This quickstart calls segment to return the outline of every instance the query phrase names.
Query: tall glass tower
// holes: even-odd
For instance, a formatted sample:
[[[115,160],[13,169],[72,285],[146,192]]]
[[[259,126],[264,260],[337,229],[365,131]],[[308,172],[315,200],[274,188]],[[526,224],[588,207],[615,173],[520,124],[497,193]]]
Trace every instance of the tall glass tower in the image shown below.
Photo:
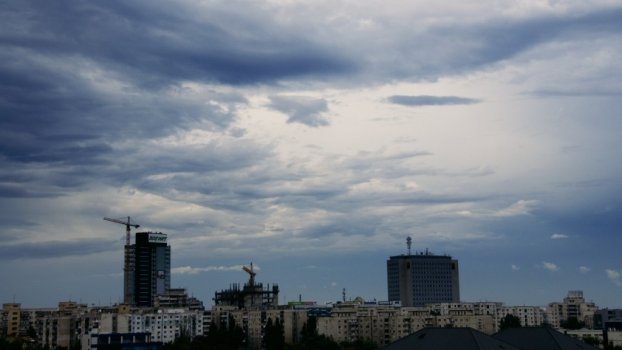
[[[132,261],[128,266],[129,273],[128,280],[129,284],[125,289],[131,304],[135,306],[144,307],[149,307],[153,306],[157,296],[166,294],[170,288],[170,273],[171,251],[170,247],[167,243],[167,234],[151,232],[138,232],[136,235],[136,243],[129,247],[129,257],[128,261]]]

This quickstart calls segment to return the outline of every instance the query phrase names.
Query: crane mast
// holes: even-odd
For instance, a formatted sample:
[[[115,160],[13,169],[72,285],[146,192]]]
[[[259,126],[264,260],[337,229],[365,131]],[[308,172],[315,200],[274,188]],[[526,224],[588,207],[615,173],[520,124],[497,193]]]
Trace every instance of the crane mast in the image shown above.
[[[104,217],[104,220],[115,223],[125,225],[126,229],[126,235],[124,251],[124,303],[128,305],[134,305],[134,290],[132,281],[134,276],[134,253],[130,244],[131,227],[137,228],[141,226],[133,223],[128,215],[127,220],[123,219],[123,220]]]

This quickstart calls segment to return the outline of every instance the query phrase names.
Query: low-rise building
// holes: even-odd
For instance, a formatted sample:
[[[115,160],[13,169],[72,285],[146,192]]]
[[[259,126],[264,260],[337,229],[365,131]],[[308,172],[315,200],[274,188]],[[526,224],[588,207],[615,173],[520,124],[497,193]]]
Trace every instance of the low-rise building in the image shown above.
[[[545,322],[545,312],[543,308],[536,306],[502,306],[497,309],[496,322],[497,329],[498,331],[502,320],[508,315],[512,315],[516,317],[520,320],[522,327],[537,327],[542,326]]]
[[[70,301],[65,302],[60,302],[57,310],[43,313],[39,319],[41,332],[39,336],[39,340],[42,345],[54,349],[59,347],[70,348],[80,344],[82,337],[87,334],[90,328],[92,320],[90,311],[85,304],[81,304]]]
[[[92,333],[82,345],[82,350],[118,350],[116,349],[130,350],[134,349],[139,350],[158,350],[162,348],[162,343],[152,341],[150,333]]]
[[[236,325],[241,327],[246,337],[246,344],[251,349],[261,349],[266,323],[271,319],[273,324],[278,320],[283,327],[283,334],[285,343],[290,344],[298,342],[304,325],[308,320],[308,310],[286,306],[270,308],[249,308],[240,309],[236,306],[229,306],[217,305],[212,308],[210,317],[213,323],[218,327],[227,328],[231,326],[229,322],[235,322]]]
[[[5,303],[3,305],[1,317],[0,322],[0,336],[10,338],[14,338],[20,335],[21,318],[21,304],[17,303]]]
[[[379,345],[384,345],[415,332],[425,327],[443,327],[472,328],[488,334],[493,334],[495,330],[495,318],[492,314],[484,315],[476,315],[474,304],[464,303],[447,303],[435,304],[424,307],[405,307],[380,305],[376,306],[362,305],[351,303],[346,303],[333,306],[330,316],[317,318],[318,333],[328,336],[338,342],[353,341],[360,339],[368,339]]]
[[[155,342],[170,343],[182,334],[189,336],[191,338],[204,334],[203,325],[203,312],[194,310],[182,309],[147,309],[132,313],[127,315],[128,319],[128,333],[144,333],[146,332],[151,334],[151,340]]]
[[[595,312],[594,317],[594,329],[605,329],[605,324],[609,322],[622,322],[622,309],[610,309],[606,308],[604,309],[600,309]]]

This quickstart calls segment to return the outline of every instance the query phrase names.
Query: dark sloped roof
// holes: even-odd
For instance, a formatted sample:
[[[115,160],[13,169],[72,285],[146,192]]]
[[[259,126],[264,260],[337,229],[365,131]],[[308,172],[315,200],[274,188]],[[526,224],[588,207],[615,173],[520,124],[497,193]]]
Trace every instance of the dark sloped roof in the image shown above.
[[[520,349],[529,350],[597,350],[599,349],[549,327],[526,327],[524,328],[509,328],[498,332],[493,337],[511,344]]]
[[[380,349],[383,350],[412,350],[417,349],[428,350],[481,350],[518,350],[518,349],[502,341],[470,328],[424,328],[410,335],[400,339]]]

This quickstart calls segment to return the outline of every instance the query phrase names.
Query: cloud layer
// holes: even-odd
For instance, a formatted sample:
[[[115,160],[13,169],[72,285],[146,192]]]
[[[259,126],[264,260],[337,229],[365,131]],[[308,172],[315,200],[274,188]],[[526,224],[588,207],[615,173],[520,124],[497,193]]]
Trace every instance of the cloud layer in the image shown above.
[[[484,1],[465,6],[446,1],[408,4],[401,1],[352,3],[330,1],[245,3],[181,1],[34,2],[9,0],[2,5],[0,39],[0,255],[1,296],[30,295],[23,300],[50,304],[68,294],[60,290],[43,297],[31,294],[41,285],[26,285],[14,276],[28,276],[27,282],[44,284],[54,278],[62,285],[84,285],[63,279],[78,274],[103,278],[74,293],[113,301],[121,289],[111,277],[119,271],[124,230],[100,218],[131,216],[146,230],[167,231],[173,250],[176,280],[206,295],[240,278],[239,261],[257,261],[268,278],[280,280],[285,295],[298,295],[305,286],[339,284],[370,298],[385,299],[385,257],[404,252],[404,237],[412,235],[415,248],[450,254],[460,259],[465,299],[547,303],[577,281],[586,287],[619,280],[611,268],[618,261],[622,168],[618,159],[620,120],[622,7],[605,1],[508,4]],[[518,295],[514,289],[493,291],[487,285],[536,286],[538,278],[520,280],[539,273],[554,283],[547,295]],[[593,289],[594,299],[614,303],[619,298],[609,290]],[[332,288],[309,292],[309,298],[335,299]],[[516,273],[504,280],[479,280],[486,276],[505,276],[509,265]],[[355,273],[361,265],[371,272],[363,282]],[[79,260],[78,268],[63,264]],[[606,277],[591,271],[607,271]]]
[[[418,96],[413,96],[395,95],[389,97],[388,101],[392,103],[407,106],[431,106],[454,105],[466,105],[479,103],[480,101],[476,99],[453,96],[428,96],[424,95]]]

